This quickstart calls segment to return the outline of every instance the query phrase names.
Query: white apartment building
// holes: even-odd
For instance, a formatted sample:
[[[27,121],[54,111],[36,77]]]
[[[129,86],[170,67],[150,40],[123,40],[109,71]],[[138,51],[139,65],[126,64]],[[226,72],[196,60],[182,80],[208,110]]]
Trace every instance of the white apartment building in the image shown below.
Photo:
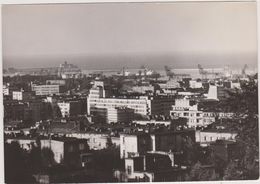
[[[32,91],[35,91],[36,95],[44,95],[59,94],[60,92],[60,86],[58,85],[32,85]]]
[[[12,99],[15,100],[19,100],[19,101],[23,100],[27,100],[31,98],[34,94],[35,93],[30,92],[26,92],[22,90],[20,91],[13,91],[12,94]]]
[[[13,91],[12,94],[12,99],[15,100],[23,100],[23,92],[21,91]]]
[[[215,130],[210,130],[196,131],[196,142],[200,143],[202,146],[206,146],[213,142],[215,142],[217,140],[226,140],[235,141],[235,139],[237,135],[237,133],[233,132],[226,131],[222,130],[217,130],[213,129]]]
[[[126,107],[130,109],[134,109],[134,112],[138,114],[145,115],[150,115],[151,113],[151,100],[149,100],[149,98],[145,96],[142,96],[144,97],[130,99],[122,98],[121,99],[117,98],[103,98],[89,97],[87,98],[88,110],[88,114],[90,114],[90,107],[103,108],[122,107]]]
[[[6,96],[10,94],[9,86],[5,85],[3,85],[3,95]]]
[[[89,97],[88,95],[87,102],[88,106],[87,111],[88,109],[88,114],[90,114],[90,109],[91,107],[100,108],[108,108],[125,107],[131,109],[133,109],[135,113],[143,115],[150,115],[151,113],[151,101],[147,96],[143,96],[135,98],[111,98],[113,97],[108,98],[104,89],[104,85],[103,82],[97,81],[95,81],[92,88],[90,90]]]
[[[81,110],[80,102],[78,101],[69,101],[67,102],[61,102],[57,103],[58,106],[60,110],[62,117],[68,117],[72,115],[75,115],[80,114]]]
[[[190,88],[194,88],[192,89],[197,88],[202,88],[203,86],[201,81],[199,82],[195,80],[190,80],[189,83]]]
[[[177,99],[175,100],[175,104],[170,112],[170,115],[173,117],[187,118],[187,123],[189,127],[203,127],[215,122],[215,114],[212,112],[207,112],[199,111],[198,108],[198,104],[194,103],[193,105],[191,100],[187,99],[183,98],[185,99]]]

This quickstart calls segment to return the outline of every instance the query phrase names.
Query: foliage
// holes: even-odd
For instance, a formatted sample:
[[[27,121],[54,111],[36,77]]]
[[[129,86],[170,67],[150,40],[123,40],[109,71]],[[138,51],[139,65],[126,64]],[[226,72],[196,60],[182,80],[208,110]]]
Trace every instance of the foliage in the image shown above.
[[[214,166],[210,165],[206,167],[204,166],[198,161],[197,163],[193,165],[189,174],[186,178],[186,180],[193,181],[207,181],[216,180],[217,177],[213,167]]]
[[[35,181],[32,177],[32,172],[30,168],[30,164],[28,160],[28,155],[24,150],[20,148],[19,144],[17,142],[13,142],[10,144],[6,143],[4,144],[5,150],[4,148],[5,164],[5,182],[8,183],[32,183]]]
[[[240,149],[240,154],[237,159],[232,159],[228,165],[224,175],[224,179],[228,180],[232,179],[257,179],[259,176],[259,146],[258,109],[258,89],[257,84],[253,79],[248,82],[241,84],[241,92],[233,93],[228,101],[227,107],[234,112],[236,112],[236,114],[232,121],[228,122],[230,127],[236,127],[236,131],[238,132],[236,139]]]

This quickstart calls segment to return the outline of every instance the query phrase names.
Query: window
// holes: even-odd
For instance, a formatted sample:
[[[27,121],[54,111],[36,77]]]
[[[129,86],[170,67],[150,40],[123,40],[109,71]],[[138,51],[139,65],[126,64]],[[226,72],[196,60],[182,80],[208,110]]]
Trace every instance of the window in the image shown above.
[[[130,174],[131,174],[132,168],[131,166],[127,166],[127,173]]]
[[[85,145],[82,143],[80,143],[79,146],[79,150],[84,150],[85,149]]]

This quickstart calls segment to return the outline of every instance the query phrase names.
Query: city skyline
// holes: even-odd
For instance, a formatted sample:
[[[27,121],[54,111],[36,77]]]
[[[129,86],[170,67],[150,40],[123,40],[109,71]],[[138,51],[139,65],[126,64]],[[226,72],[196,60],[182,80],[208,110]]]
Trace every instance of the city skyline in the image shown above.
[[[3,58],[4,68],[13,67],[40,67],[57,66],[65,61],[75,64],[84,69],[109,69],[114,68],[119,69],[123,67],[136,68],[142,65],[147,65],[152,68],[157,69],[164,65],[169,65],[174,68],[196,68],[199,63],[207,67],[221,67],[225,65],[242,66],[247,63],[253,67],[257,65],[256,13],[256,7],[254,2],[237,2],[233,3],[213,2],[198,3],[114,3],[92,4],[70,4],[48,5],[3,5]]]

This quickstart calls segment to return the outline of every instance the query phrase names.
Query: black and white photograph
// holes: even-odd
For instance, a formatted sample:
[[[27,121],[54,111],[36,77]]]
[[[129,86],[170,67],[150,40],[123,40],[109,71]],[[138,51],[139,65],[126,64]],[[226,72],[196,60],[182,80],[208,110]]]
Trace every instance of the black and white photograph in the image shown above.
[[[11,184],[86,183],[163,182],[223,182],[228,181],[259,183],[258,65],[258,53],[257,10],[258,2],[253,1],[169,1],[121,2],[39,3],[1,4],[2,54],[2,123],[3,147],[4,183]]]

